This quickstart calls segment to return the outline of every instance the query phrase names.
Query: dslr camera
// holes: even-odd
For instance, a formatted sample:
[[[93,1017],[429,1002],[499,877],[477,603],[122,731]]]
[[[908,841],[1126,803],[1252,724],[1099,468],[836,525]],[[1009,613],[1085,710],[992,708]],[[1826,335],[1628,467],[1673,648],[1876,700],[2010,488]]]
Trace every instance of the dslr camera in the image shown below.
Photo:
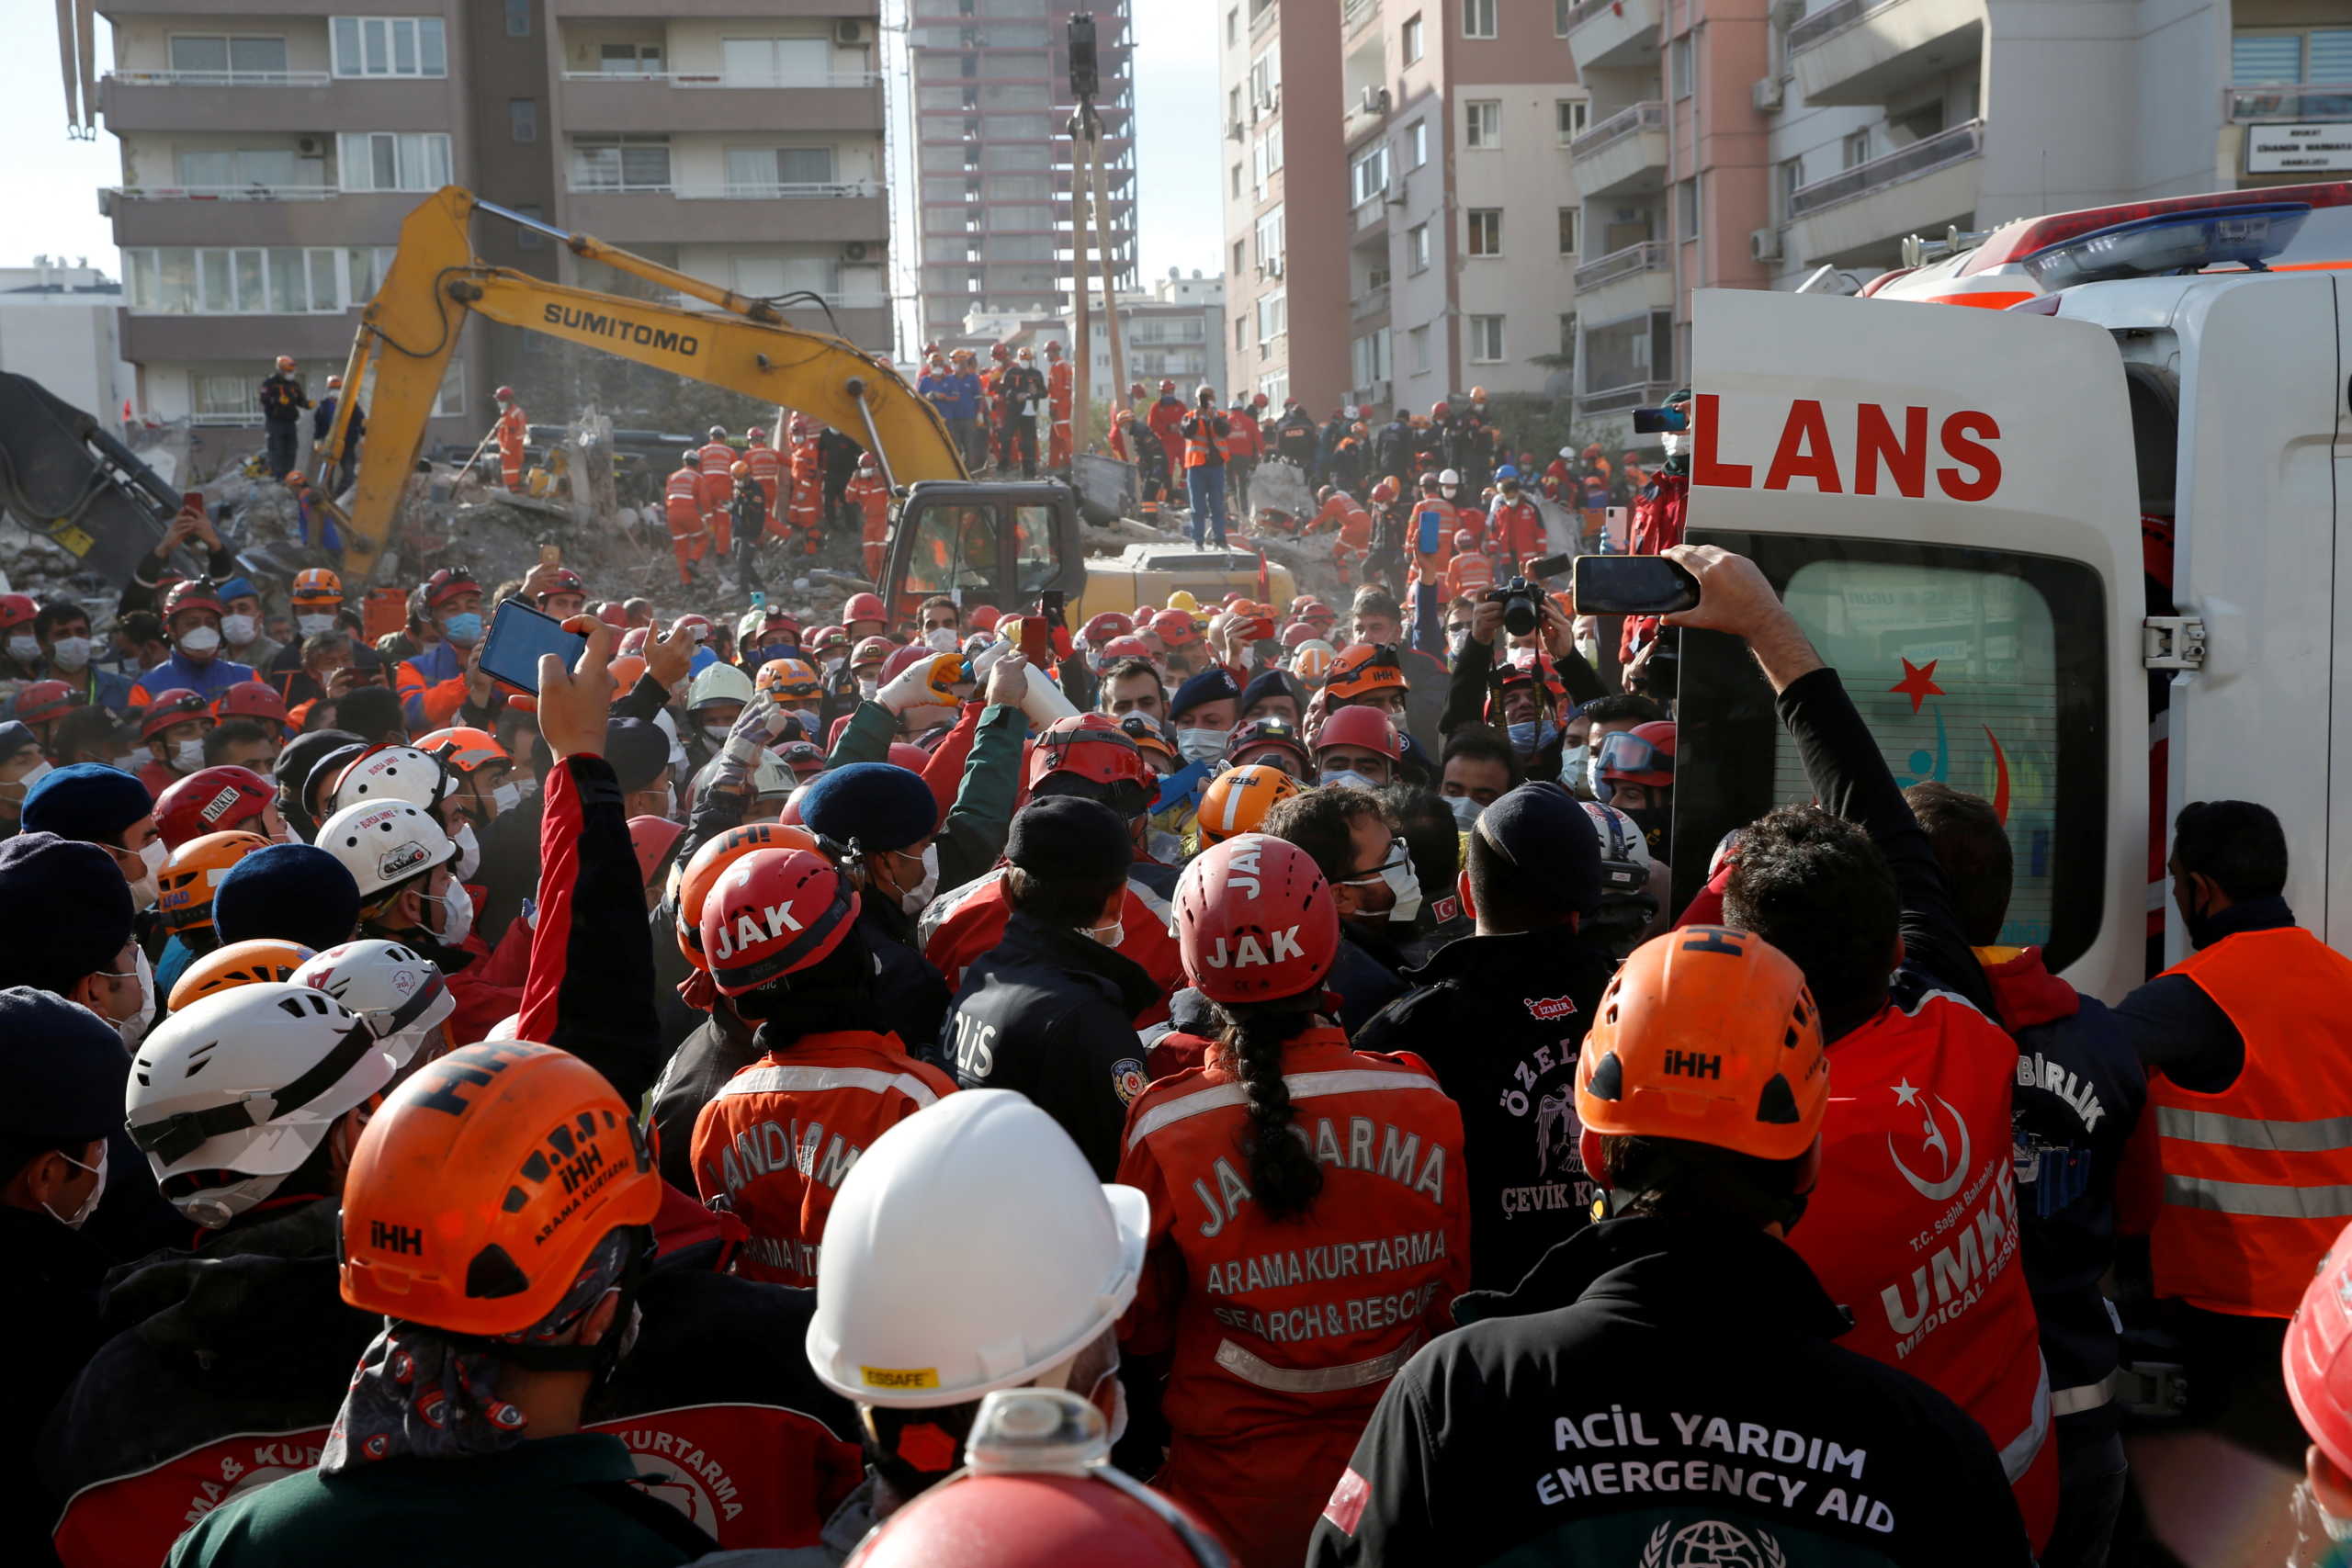
[[[1486,595],[1487,602],[1503,604],[1503,624],[1510,635],[1520,637],[1532,636],[1542,624],[1544,592],[1542,587],[1522,576],[1514,576],[1507,583],[1489,590]]]

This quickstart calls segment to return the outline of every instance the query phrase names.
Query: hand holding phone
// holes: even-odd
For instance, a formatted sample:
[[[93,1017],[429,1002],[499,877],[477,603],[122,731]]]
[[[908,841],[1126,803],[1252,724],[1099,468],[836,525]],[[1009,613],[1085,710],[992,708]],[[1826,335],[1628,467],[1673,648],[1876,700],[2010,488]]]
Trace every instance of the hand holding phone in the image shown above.
[[[1570,596],[1578,615],[1668,615],[1696,608],[1701,597],[1698,580],[1678,563],[1660,556],[1612,556],[1589,555],[1575,558]]]
[[[568,670],[574,666],[589,640],[582,634],[565,630],[562,624],[516,599],[507,599],[497,604],[476,662],[482,672],[515,690],[536,694],[539,689],[539,657],[553,653]]]

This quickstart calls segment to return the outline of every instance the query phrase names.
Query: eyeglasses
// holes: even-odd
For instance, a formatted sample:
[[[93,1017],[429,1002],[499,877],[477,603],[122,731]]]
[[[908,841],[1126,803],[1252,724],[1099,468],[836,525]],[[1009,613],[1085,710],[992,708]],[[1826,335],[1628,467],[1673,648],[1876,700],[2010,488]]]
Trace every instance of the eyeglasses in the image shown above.
[[[1384,881],[1387,873],[1403,868],[1410,863],[1406,840],[1400,837],[1392,837],[1389,855],[1379,865],[1365,873],[1338,881],[1338,886],[1359,886]]]

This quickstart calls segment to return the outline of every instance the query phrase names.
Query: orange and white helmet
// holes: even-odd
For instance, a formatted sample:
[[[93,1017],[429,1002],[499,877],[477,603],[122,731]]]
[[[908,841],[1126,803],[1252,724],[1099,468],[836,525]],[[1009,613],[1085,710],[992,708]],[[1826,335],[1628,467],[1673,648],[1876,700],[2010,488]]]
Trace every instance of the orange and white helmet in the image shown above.
[[[1289,666],[1291,671],[1302,681],[1311,685],[1318,685],[1326,680],[1337,657],[1337,652],[1331,643],[1322,638],[1310,638],[1302,642],[1292,651]]]
[[[1235,835],[1260,831],[1266,816],[1275,805],[1303,792],[1305,786],[1283,769],[1257,762],[1227,769],[1212,779],[1204,791],[1196,819],[1200,840],[1204,846],[1219,843]]]

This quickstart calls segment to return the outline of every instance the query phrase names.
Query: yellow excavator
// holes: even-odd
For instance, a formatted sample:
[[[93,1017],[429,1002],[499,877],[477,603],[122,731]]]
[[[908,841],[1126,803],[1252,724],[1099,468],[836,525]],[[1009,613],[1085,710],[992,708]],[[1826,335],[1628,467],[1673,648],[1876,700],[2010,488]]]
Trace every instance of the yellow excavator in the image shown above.
[[[345,521],[345,577],[371,579],[387,546],[458,336],[470,315],[587,346],[809,416],[856,438],[875,456],[894,499],[885,580],[876,585],[896,615],[911,622],[920,601],[938,593],[1016,613],[1050,590],[1063,593],[1075,626],[1094,613],[1162,601],[1179,587],[1207,600],[1233,592],[1286,602],[1294,589],[1289,571],[1247,550],[1132,544],[1117,556],[1088,561],[1074,493],[1060,481],[974,481],[942,416],[886,361],[841,338],[786,326],[774,302],[741,295],[584,235],[565,232],[450,186],[412,210],[381,287],[363,312],[343,379],[356,389],[372,371],[366,436]],[[573,253],[714,307],[706,311],[562,286],[482,261],[473,252],[468,225],[477,210],[556,239]],[[340,452],[354,399],[344,398],[321,451]]]

